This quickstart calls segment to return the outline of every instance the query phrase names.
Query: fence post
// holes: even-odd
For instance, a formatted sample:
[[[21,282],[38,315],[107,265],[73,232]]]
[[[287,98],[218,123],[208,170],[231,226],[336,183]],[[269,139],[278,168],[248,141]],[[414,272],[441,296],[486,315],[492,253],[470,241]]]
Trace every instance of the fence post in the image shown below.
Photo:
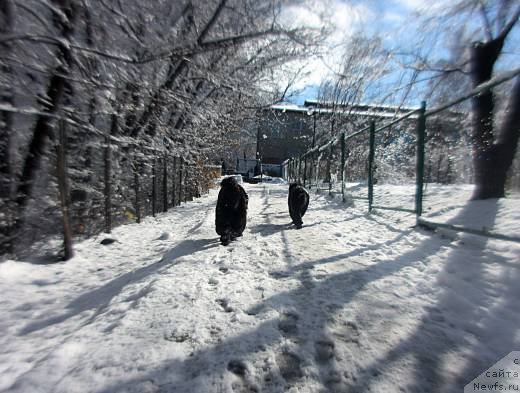
[[[111,169],[110,138],[105,136],[104,159],[104,202],[105,224],[105,232],[110,234],[111,228],[111,192],[110,175]]]
[[[341,135],[341,185],[342,201],[345,202],[345,184],[344,180],[345,162],[345,132],[342,132]]]
[[[369,144],[369,152],[368,175],[368,208],[369,214],[372,210],[373,198],[373,165],[375,150],[375,122],[371,121],[370,125]]]
[[[156,161],[155,156],[153,160],[152,171],[152,216],[155,217],[156,215],[156,190]]]
[[[311,161],[309,167],[309,188],[312,188],[313,171],[314,163],[314,152],[311,156]]]
[[[329,155],[329,160],[328,165],[329,169],[329,179],[328,177],[329,185],[329,196],[333,195],[332,194],[332,167],[333,153],[334,145],[331,141],[331,145]]]
[[[189,168],[189,163],[185,163],[187,164],[183,166],[184,168],[184,182],[183,193],[184,197],[183,199],[185,204],[188,200],[188,195],[187,191],[189,191],[188,187],[189,183],[188,181],[187,183],[188,178]]]
[[[175,193],[176,189],[175,175],[177,166],[177,157],[175,156],[174,155],[173,160],[172,177],[171,182],[172,180],[172,207],[175,207],[176,205],[176,197]]]
[[[168,161],[167,158],[167,154],[165,153],[163,161],[163,208],[164,212],[168,212],[168,195],[167,168]]]
[[[104,179],[105,213],[105,232],[110,234],[112,225],[111,214],[112,207],[111,198],[111,168],[112,170],[111,161],[111,145],[110,135],[111,135],[115,135],[118,127],[116,114],[112,114],[111,119],[111,127],[109,136],[105,136],[104,161]]]
[[[416,158],[416,189],[415,208],[417,220],[422,214],[423,187],[424,175],[424,168],[425,146],[426,122],[425,112],[426,110],[426,102],[422,100],[419,114],[417,128],[417,135]]]
[[[179,163],[179,197],[178,201],[180,206],[182,202],[182,196],[183,191],[182,182],[183,164],[183,160],[182,157],[179,157],[180,162]]]
[[[303,186],[306,187],[307,170],[307,156],[305,156],[304,159],[304,163],[303,180]]]
[[[318,192],[320,191],[320,187],[318,181],[319,181],[320,173],[320,165],[321,155],[319,151],[318,151],[316,155],[316,174],[315,172],[316,178],[316,184],[315,182],[316,188],[316,192]]]
[[[141,222],[141,216],[140,195],[140,185],[139,176],[140,168],[140,164],[138,160],[134,159],[134,178],[135,200],[136,222],[139,223]]]
[[[331,177],[330,170],[330,160],[331,162],[330,150],[327,155],[327,165],[325,168],[325,182],[326,180],[329,184],[329,193],[330,191],[330,181]]]
[[[298,158],[298,172],[297,181],[300,182],[301,182],[302,176],[301,172],[302,166],[302,161],[301,154]]]
[[[331,120],[331,136],[330,143],[331,143],[327,164],[327,179],[329,187],[329,196],[333,195],[332,194],[332,168],[333,150],[334,146],[333,142],[334,136],[335,116]]]

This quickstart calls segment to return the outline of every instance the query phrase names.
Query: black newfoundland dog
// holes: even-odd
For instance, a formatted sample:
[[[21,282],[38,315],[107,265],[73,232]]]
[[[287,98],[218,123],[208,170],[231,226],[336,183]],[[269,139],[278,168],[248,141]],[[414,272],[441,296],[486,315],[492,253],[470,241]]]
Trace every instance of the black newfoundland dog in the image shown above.
[[[289,189],[289,193],[288,200],[289,210],[290,216],[297,229],[301,228],[303,223],[302,219],[308,207],[309,201],[309,195],[305,188],[298,183],[291,183]]]
[[[239,185],[234,177],[227,177],[222,180],[216,208],[216,231],[223,245],[226,245],[237,237],[241,237],[246,225],[248,201],[248,196],[243,187]]]

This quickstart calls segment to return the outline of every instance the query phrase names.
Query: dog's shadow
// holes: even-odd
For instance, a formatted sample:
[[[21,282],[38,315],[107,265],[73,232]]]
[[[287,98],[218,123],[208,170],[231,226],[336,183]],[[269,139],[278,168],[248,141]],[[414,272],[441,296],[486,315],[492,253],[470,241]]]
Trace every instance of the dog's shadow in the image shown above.
[[[268,224],[259,224],[254,227],[250,228],[250,232],[254,234],[257,233],[262,234],[260,235],[267,236],[272,235],[281,231],[289,229],[294,228],[294,224],[292,223],[278,224],[272,224],[266,223]]]

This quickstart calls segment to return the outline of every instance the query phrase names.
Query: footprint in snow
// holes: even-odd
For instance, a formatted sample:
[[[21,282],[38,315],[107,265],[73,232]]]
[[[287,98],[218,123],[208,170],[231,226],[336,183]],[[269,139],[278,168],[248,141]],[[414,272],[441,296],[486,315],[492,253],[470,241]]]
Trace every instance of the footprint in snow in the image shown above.
[[[249,371],[247,365],[241,360],[234,359],[228,362],[227,366],[227,370],[236,376],[239,379],[232,384],[232,388],[233,392],[242,393],[259,393],[259,388],[254,384],[249,383],[248,378]]]
[[[299,319],[299,315],[295,313],[289,312],[284,314],[278,323],[278,328],[284,336],[293,336],[298,333],[298,329],[297,322]]]
[[[167,240],[170,238],[170,234],[167,232],[163,232],[156,240],[162,241]]]
[[[232,360],[230,361],[229,361],[227,366],[227,370],[238,376],[244,377],[246,374],[248,370],[246,365],[243,361],[239,360]]]
[[[337,331],[332,334],[336,337],[344,342],[357,344],[359,347],[359,341],[360,333],[358,327],[356,323],[349,321],[345,321],[347,322],[343,322],[344,327],[340,327]]]
[[[227,299],[219,298],[220,299],[216,299],[216,303],[220,305],[225,312],[228,313],[234,311],[234,310],[230,305],[229,307],[229,303]]]
[[[320,340],[315,342],[314,347],[315,345],[315,358],[317,362],[322,364],[330,362],[335,355],[334,349],[335,345],[331,340],[325,340]]]
[[[222,336],[221,338],[222,330],[220,327],[212,325],[210,328],[209,332],[212,339],[212,341],[216,341],[217,343],[221,343],[222,341]]]
[[[280,373],[284,380],[290,383],[294,382],[303,376],[303,373],[301,369],[301,360],[299,356],[291,352],[284,351],[275,355],[276,362],[280,371]]]
[[[168,341],[172,341],[174,342],[181,343],[188,340],[191,337],[188,333],[176,331],[172,331],[171,333],[167,334],[164,335],[164,339]]]
[[[268,275],[276,279],[281,279],[286,278],[290,276],[290,274],[289,272],[281,271],[272,271],[268,272]]]

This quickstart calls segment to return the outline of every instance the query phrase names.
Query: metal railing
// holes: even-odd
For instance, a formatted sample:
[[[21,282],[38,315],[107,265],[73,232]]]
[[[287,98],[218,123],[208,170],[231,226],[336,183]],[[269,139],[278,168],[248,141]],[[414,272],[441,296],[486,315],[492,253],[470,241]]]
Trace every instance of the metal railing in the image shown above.
[[[456,105],[488,91],[497,86],[520,75],[520,68],[503,73],[484,83],[467,93],[447,103],[426,111],[426,101],[422,102],[420,108],[411,111],[385,124],[376,127],[376,121],[371,121],[369,125],[348,135],[343,132],[320,145],[313,147],[299,157],[291,158],[283,162],[283,172],[289,181],[299,181],[306,185],[312,185],[313,175],[316,180],[315,185],[319,190],[319,184],[318,180],[321,169],[320,165],[324,154],[331,150],[327,156],[327,164],[326,177],[328,177],[329,194],[333,194],[330,168],[333,160],[333,148],[340,143],[340,168],[341,195],[344,202],[346,201],[345,176],[346,169],[347,146],[348,142],[359,136],[365,136],[368,132],[368,150],[367,197],[349,196],[350,199],[363,199],[368,201],[368,213],[374,209],[398,211],[416,214],[416,225],[430,228],[442,228],[500,239],[520,242],[520,237],[503,235],[485,230],[466,228],[461,226],[435,222],[427,220],[421,217],[423,213],[426,129],[427,118],[442,112]],[[376,145],[375,135],[410,118],[416,119],[416,140],[415,151],[416,155],[415,176],[415,189],[414,208],[410,209],[396,206],[374,205],[374,161]],[[308,160],[312,160],[309,166]]]

